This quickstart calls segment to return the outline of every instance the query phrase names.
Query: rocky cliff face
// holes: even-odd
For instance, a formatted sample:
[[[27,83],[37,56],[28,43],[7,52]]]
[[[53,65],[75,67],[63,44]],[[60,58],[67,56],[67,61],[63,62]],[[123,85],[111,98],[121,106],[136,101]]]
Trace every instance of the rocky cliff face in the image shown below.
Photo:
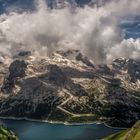
[[[140,61],[130,59],[120,58],[113,61],[111,65],[103,64],[98,65],[91,61],[86,57],[81,54],[78,50],[72,50],[64,52],[59,51],[53,54],[52,57],[47,57],[43,59],[36,59],[29,53],[20,53],[17,57],[13,58],[13,62],[9,66],[2,63],[0,65],[1,90],[0,99],[0,116],[10,117],[8,116],[17,117],[26,117],[35,119],[39,119],[53,121],[74,122],[78,122],[105,121],[109,124],[113,126],[128,126],[132,124],[136,121],[140,119]]]

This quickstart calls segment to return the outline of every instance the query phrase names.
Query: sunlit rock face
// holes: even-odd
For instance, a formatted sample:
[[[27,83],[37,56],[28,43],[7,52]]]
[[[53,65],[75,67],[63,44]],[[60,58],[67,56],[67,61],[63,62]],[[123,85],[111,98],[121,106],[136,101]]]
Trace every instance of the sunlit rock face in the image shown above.
[[[132,124],[137,120],[140,119],[140,100],[139,96],[140,92],[140,64],[139,60],[135,60],[122,58],[116,59],[110,64],[97,64],[92,61],[87,57],[82,54],[79,50],[72,50],[62,51],[62,50],[54,53],[49,57],[45,57],[40,59],[33,56],[32,53],[23,52],[19,52],[10,64],[6,65],[2,63],[0,64],[1,68],[0,70],[1,74],[0,115],[1,116],[25,117],[52,121],[73,122],[81,122],[102,121],[107,121],[110,125],[115,126],[128,126]]]

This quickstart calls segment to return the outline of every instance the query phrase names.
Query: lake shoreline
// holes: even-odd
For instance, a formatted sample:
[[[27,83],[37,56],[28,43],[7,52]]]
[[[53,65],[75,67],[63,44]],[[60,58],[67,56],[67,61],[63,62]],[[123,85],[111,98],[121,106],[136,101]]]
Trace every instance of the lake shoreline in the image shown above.
[[[128,128],[114,127],[113,127],[109,125],[105,122],[95,121],[96,122],[91,122],[87,123],[89,122],[85,123],[71,123],[58,121],[54,121],[42,120],[32,119],[25,117],[19,117],[21,118],[13,117],[4,117],[0,116],[0,119],[15,120],[19,121],[22,120],[34,122],[40,122],[45,123],[56,124],[60,125],[58,124],[63,125],[69,125],[74,126],[78,125],[76,126],[81,125],[87,125],[100,124],[104,124],[106,127],[118,130],[123,130]]]

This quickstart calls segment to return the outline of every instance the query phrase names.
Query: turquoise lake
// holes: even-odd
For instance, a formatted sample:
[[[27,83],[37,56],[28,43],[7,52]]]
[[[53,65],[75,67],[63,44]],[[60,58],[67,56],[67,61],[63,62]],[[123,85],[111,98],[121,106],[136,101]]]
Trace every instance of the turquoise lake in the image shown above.
[[[77,125],[68,125],[58,124],[54,124],[39,122],[35,122],[23,120],[14,120],[0,119],[0,123],[4,124],[17,134],[20,140],[98,140],[108,135],[119,131],[120,130],[109,128],[102,124],[95,124]]]

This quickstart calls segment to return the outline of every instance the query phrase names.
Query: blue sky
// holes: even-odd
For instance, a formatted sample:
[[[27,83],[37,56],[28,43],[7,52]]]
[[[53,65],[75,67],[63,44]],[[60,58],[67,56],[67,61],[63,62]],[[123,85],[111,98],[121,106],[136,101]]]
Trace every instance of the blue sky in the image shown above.
[[[15,7],[16,6],[22,9],[33,9],[33,1],[35,0],[0,0],[0,13],[4,12],[7,8],[11,7]],[[81,6],[90,2],[92,0],[74,0]],[[46,0],[50,6],[53,4],[51,3],[55,0]]]

